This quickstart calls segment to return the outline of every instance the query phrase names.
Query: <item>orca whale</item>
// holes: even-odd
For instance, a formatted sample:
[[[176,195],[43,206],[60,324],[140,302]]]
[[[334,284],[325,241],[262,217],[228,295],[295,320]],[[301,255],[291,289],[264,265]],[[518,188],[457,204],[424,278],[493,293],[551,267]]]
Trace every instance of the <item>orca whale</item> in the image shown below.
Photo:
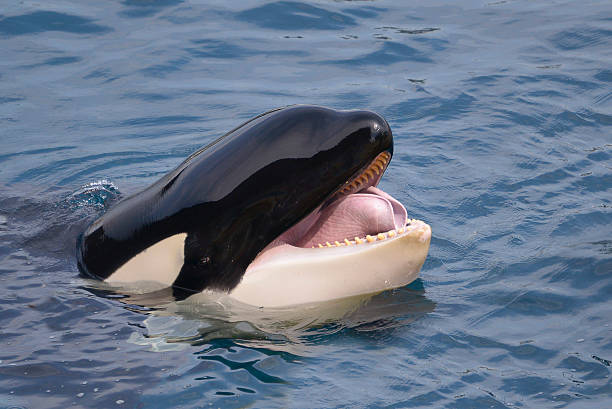
[[[342,111],[316,106],[291,106],[270,111],[253,118],[195,152],[175,169],[141,192],[120,201],[87,228],[77,240],[77,265],[82,274],[111,283],[157,282],[172,288],[173,296],[180,300],[205,291],[223,291],[240,302],[260,306],[283,306],[316,302],[378,292],[408,284],[416,278],[428,251],[432,231],[426,223],[408,218],[404,205],[376,187],[393,155],[393,137],[388,123],[378,114],[366,110]]]

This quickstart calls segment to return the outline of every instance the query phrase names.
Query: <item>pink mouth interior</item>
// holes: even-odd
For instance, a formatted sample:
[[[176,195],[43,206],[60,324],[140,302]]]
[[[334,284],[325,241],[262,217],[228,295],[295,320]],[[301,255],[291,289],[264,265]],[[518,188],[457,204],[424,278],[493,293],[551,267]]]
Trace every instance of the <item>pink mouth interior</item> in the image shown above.
[[[372,242],[393,237],[403,232],[407,221],[407,211],[401,203],[383,191],[375,187],[380,180],[391,158],[390,153],[385,151],[380,153],[360,174],[349,181],[330,199],[265,247],[248,267],[253,271],[260,265],[283,255],[295,248],[315,248],[340,246]]]
[[[333,242],[337,241],[341,242],[345,239],[352,240],[356,237],[362,238],[366,236],[399,229],[406,225],[407,211],[401,203],[383,191],[373,186],[370,186],[355,193],[340,196],[322,208],[316,210],[281,236],[270,245],[274,247],[285,244],[305,248],[316,246],[320,243]]]

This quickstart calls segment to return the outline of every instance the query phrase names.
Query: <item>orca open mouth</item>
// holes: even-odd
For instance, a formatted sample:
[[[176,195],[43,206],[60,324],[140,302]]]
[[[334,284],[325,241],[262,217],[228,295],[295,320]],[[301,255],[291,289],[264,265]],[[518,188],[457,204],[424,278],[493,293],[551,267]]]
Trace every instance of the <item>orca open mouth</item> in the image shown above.
[[[388,123],[378,114],[368,111],[341,111],[315,106],[292,106],[271,111],[253,118],[191,155],[175,169],[141,192],[120,201],[86,229],[77,241],[77,264],[84,275],[112,282],[154,281],[172,287],[173,296],[180,300],[205,290],[226,292],[234,299],[252,305],[278,306],[319,301],[371,293],[405,285],[416,278],[429,249],[431,229],[425,222],[407,219],[407,212],[400,202],[376,187],[389,164],[393,150],[393,137]]]
[[[399,237],[407,231],[410,224],[405,207],[396,199],[376,187],[390,162],[391,154],[385,151],[380,154],[363,169],[350,179],[327,200],[307,216],[264,248],[258,257],[260,260],[267,251],[280,246],[289,246],[301,248],[328,248],[368,244]]]

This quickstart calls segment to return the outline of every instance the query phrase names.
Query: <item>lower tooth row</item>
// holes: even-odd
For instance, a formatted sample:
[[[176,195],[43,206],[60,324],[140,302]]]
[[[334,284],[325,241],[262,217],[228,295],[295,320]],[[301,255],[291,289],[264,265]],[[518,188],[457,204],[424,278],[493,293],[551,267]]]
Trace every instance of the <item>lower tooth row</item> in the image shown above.
[[[348,240],[346,237],[343,241],[339,241],[320,243],[317,246],[313,245],[312,248],[316,248],[335,247],[355,245],[385,240],[387,238],[392,238],[405,232],[405,228],[401,228],[396,230],[391,230],[385,233],[380,233],[376,235],[367,235],[362,238],[356,237],[352,240]],[[405,224],[409,225],[417,220],[413,219],[407,219]]]

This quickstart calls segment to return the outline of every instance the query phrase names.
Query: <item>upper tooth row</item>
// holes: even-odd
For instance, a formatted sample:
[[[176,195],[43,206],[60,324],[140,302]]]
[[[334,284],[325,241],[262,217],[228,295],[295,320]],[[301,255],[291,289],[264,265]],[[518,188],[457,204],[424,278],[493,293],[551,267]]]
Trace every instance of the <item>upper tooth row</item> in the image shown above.
[[[392,238],[399,234],[402,234],[407,230],[403,227],[397,230],[393,229],[385,233],[378,233],[376,236],[368,235],[362,238],[356,237],[352,240],[346,238],[342,241],[338,241],[321,243],[315,246],[313,244],[312,248],[317,248],[333,247],[346,246],[358,244],[371,243],[376,241],[380,241],[384,240],[388,238]],[[416,219],[407,219],[407,225],[411,224],[412,222],[416,222]]]
[[[380,174],[383,170],[388,161],[390,155],[386,152],[382,152],[384,153],[379,154],[373,163],[356,179],[340,191],[344,193],[352,190],[365,183],[369,180]]]

